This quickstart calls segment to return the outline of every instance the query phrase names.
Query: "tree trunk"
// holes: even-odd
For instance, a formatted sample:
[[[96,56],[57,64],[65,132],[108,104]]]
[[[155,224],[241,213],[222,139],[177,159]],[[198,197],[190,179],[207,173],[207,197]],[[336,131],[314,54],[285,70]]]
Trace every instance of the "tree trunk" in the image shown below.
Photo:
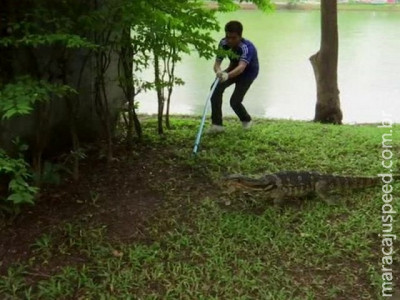
[[[320,50],[309,58],[312,64],[316,80],[317,90],[317,100],[314,121],[317,122],[338,124],[342,124],[342,112],[340,106],[339,90],[337,80],[338,56],[338,36],[337,13],[337,0],[321,0],[321,41]]]
[[[170,117],[170,108],[171,98],[173,90],[174,78],[175,62],[172,62],[173,65],[172,66],[170,71],[168,66],[169,85],[167,90],[167,94],[166,113],[166,117],[165,122],[166,120],[166,125],[167,129],[171,130]]]
[[[175,48],[171,49],[170,57],[167,63],[167,67],[168,79],[169,83],[168,88],[167,100],[166,109],[166,125],[167,129],[171,129],[170,118],[170,108],[171,98],[175,81],[175,67],[176,63],[175,58]]]
[[[170,108],[171,94],[169,91],[168,94],[166,108],[166,117],[165,121],[166,125],[166,128],[170,130],[171,129],[170,116]],[[169,90],[170,92],[170,89]]]
[[[132,103],[133,105],[132,114],[135,127],[136,132],[139,140],[141,141],[143,136],[141,124],[138,116],[134,107],[134,103]]]
[[[162,135],[164,133],[163,128],[163,120],[164,104],[165,102],[162,84],[161,80],[160,69],[159,55],[158,53],[154,53],[154,61],[155,81],[156,89],[158,101],[158,134]]]
[[[1,56],[0,65],[0,85],[8,83],[13,76],[12,59],[13,59],[12,52],[15,49],[10,49],[10,47],[0,47],[0,58]],[[15,20],[15,12],[16,6],[12,5],[12,1],[8,0],[1,4],[2,7],[0,11],[0,37],[6,37],[10,35],[8,27],[8,23]]]
[[[72,176],[74,181],[79,181],[80,155],[80,143],[77,125],[79,108],[80,102],[80,98],[79,94],[76,95],[69,95],[65,97],[67,110],[69,117],[69,123],[72,146],[73,167]],[[62,75],[63,84],[66,85],[68,84],[67,74],[68,70],[67,68],[69,57],[69,55],[65,54],[65,58],[60,63],[60,71]],[[89,55],[86,55],[82,63],[78,77],[76,89],[79,90],[80,88],[84,70],[87,62],[89,58]]]
[[[42,157],[50,136],[50,125],[51,111],[52,101],[40,103],[36,108],[36,117],[37,123],[36,128],[35,142],[33,150],[32,167],[34,171],[37,175],[35,184],[39,187],[41,183],[41,179],[43,175],[42,170],[43,164]]]
[[[130,32],[129,28],[124,28],[122,31],[122,41],[126,43],[122,45],[121,54],[120,60],[122,60],[123,74],[123,82],[122,84],[128,106],[128,118],[126,138],[127,148],[132,151],[133,148],[133,129],[134,125],[133,114],[134,106],[133,102],[134,98],[133,75],[133,67],[132,63],[133,57],[133,47],[130,41]]]
[[[110,111],[108,95],[106,89],[106,73],[110,65],[111,61],[111,54],[112,50],[109,48],[99,50],[95,55],[95,70],[96,76],[94,82],[94,95],[96,111],[98,115],[102,125],[104,129],[104,137],[106,145],[106,153],[107,163],[111,163],[113,159],[113,151],[112,128],[111,111]],[[107,30],[109,31],[101,32],[95,36],[95,40],[97,44],[104,45],[109,45],[111,33],[111,31]]]
[[[171,98],[175,81],[175,77],[176,55],[176,49],[175,45],[171,45],[168,54],[165,65],[168,77],[167,103],[166,106],[166,125],[167,129],[171,129],[170,118],[170,108]],[[175,38],[176,37],[175,32],[176,31],[168,29],[171,31],[171,36]],[[170,28],[169,25],[168,28]]]
[[[134,66],[133,67],[134,60],[133,60],[135,53],[131,40],[130,31],[130,27],[122,29],[122,44],[120,52],[120,62],[122,66],[123,78],[121,83],[128,105],[128,112],[127,129],[126,140],[128,149],[132,150],[133,146],[133,130],[135,129],[139,140],[143,139],[142,138],[142,130],[141,125],[135,110],[135,98],[136,94],[135,85],[133,74]]]

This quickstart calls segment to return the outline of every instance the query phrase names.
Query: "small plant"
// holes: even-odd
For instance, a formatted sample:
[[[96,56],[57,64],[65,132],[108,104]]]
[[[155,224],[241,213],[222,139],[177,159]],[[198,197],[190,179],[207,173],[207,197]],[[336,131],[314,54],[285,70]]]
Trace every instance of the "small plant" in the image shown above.
[[[29,164],[25,161],[23,153],[29,148],[17,138],[13,142],[16,147],[17,158],[11,157],[5,150],[0,148],[0,188],[0,209],[12,214],[19,213],[21,205],[26,204],[33,204],[35,196],[38,191],[38,188],[31,186],[29,182],[32,178]],[[52,96],[62,97],[75,91],[68,86],[49,83],[43,80],[35,80],[26,75],[15,79],[14,82],[1,86],[0,93],[1,102],[0,103],[0,119],[7,120],[19,116],[31,114],[36,104],[49,102]],[[38,173],[41,173],[40,167]],[[2,185],[4,190],[2,192]]]
[[[7,298],[2,298],[5,299],[21,299],[18,297],[21,291],[26,288],[25,283],[23,278],[23,274],[25,270],[25,267],[21,266],[18,266],[8,269],[6,276],[4,276],[0,277],[0,295],[4,295],[6,294],[10,296]]]
[[[100,206],[97,204],[100,197],[100,194],[98,192],[94,191],[90,191],[90,200],[92,205],[98,207]]]
[[[35,196],[38,191],[38,188],[31,186],[29,182],[32,177],[29,168],[29,164],[21,157],[17,158],[13,158],[6,154],[4,150],[0,148],[0,178],[2,178],[6,187],[6,191],[0,191],[0,209],[10,213],[18,213],[20,210],[20,206],[24,204],[34,204],[34,200]]]
[[[48,161],[45,161],[43,165],[41,172],[41,174],[35,173],[33,177],[34,177],[34,181],[39,183],[42,184],[49,184],[56,185],[60,184],[61,178],[60,173],[66,169],[61,165],[59,164],[54,164]]]
[[[36,240],[32,246],[35,252],[45,254],[43,255],[49,256],[51,255],[52,239],[52,237],[48,234],[44,234]]]

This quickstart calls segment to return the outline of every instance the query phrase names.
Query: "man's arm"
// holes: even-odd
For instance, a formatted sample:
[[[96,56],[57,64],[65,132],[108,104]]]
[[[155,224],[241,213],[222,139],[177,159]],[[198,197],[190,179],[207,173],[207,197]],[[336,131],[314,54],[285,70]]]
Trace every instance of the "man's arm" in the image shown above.
[[[216,74],[220,74],[222,72],[221,69],[221,65],[224,58],[224,55],[220,54],[222,53],[217,53],[217,54],[213,69]],[[224,50],[224,39],[221,39],[218,45],[218,51],[220,51]]]
[[[214,64],[214,72],[217,74],[221,72],[221,66],[222,60],[218,59],[217,58]]]
[[[226,72],[228,73],[234,69],[235,69],[235,64],[234,64],[231,62],[229,66],[228,66],[223,72],[221,68],[222,62],[222,60],[217,59],[214,64],[214,68],[213,66],[214,71],[216,74],[224,72]]]
[[[235,68],[229,72],[228,73],[228,78],[234,78],[240,75],[245,69],[247,65],[247,62],[241,60],[236,68]]]
[[[245,69],[252,59],[252,58],[254,54],[254,49],[252,46],[250,47],[244,44],[243,43],[241,47],[242,53],[240,57],[238,66],[232,70],[230,70],[228,74],[228,78],[234,78],[240,75]]]

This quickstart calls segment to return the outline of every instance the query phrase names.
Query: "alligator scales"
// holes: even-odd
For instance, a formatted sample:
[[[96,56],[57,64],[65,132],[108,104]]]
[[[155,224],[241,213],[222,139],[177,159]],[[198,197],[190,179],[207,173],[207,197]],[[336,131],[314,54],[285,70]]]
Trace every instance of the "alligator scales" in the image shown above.
[[[382,183],[382,179],[379,177],[355,176],[350,176],[323,174],[317,172],[297,171],[286,171],[277,173],[264,175],[258,178],[249,177],[238,174],[230,175],[224,178],[227,183],[234,186],[251,190],[258,190],[263,192],[267,198],[272,198],[275,204],[281,204],[284,199],[290,197],[302,197],[314,193],[328,204],[334,204],[336,199],[332,195],[340,191],[362,188],[372,187]]]

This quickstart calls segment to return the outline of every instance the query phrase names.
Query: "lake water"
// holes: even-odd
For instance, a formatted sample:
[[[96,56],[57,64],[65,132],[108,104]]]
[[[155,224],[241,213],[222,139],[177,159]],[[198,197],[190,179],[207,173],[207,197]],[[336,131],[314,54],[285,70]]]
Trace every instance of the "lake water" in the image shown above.
[[[316,98],[315,80],[309,57],[319,49],[320,37],[320,13],[316,11],[278,11],[268,14],[264,14],[258,11],[236,11],[238,12],[220,15],[221,25],[232,19],[240,20],[244,26],[244,37],[251,40],[258,49],[260,64],[260,74],[247,94],[244,103],[251,116],[260,117],[305,120],[313,120]],[[339,85],[342,109],[345,123],[366,123],[379,122],[382,118],[382,111],[393,114],[392,120],[400,123],[400,13],[392,12],[362,12],[344,11],[339,13]],[[214,78],[212,70],[213,62],[201,59],[194,53],[184,59],[177,69],[177,75],[183,78],[187,84],[175,89],[171,106],[173,114],[201,114],[211,84]],[[138,96],[140,104],[139,113],[157,113],[157,103],[155,93],[150,92]],[[225,115],[234,115],[228,101],[234,87],[230,87],[225,93],[223,109]],[[224,35],[222,31],[214,35],[218,39]]]

